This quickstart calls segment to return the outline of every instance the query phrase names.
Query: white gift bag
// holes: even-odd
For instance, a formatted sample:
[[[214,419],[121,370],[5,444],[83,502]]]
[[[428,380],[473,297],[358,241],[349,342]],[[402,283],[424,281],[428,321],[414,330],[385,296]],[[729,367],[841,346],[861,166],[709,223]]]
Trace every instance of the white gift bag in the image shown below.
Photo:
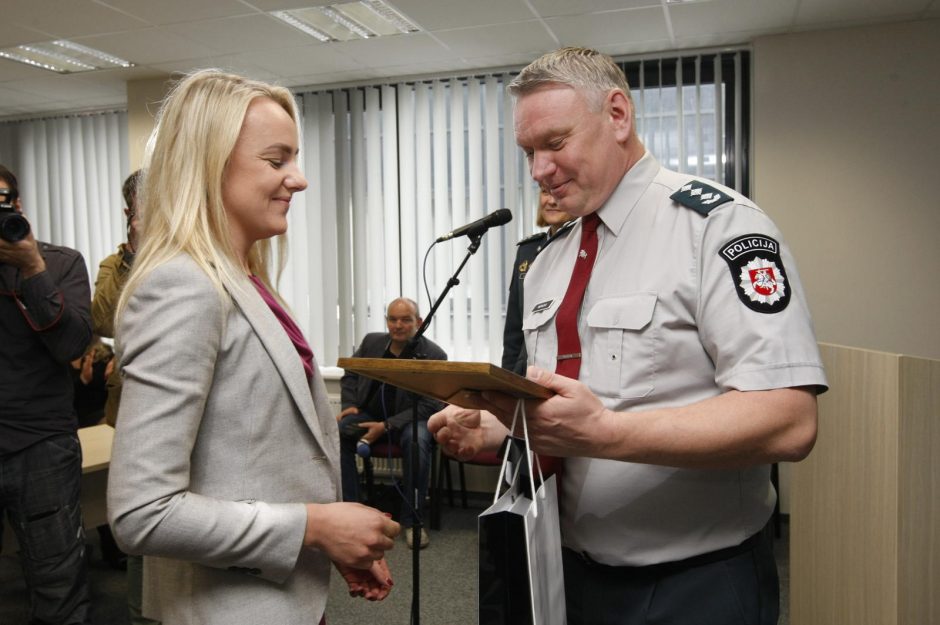
[[[511,438],[505,452],[493,504],[479,516],[479,625],[566,625],[566,616],[556,482],[554,476],[544,480],[536,457],[540,483],[537,489],[530,463],[531,453],[525,421],[523,400],[519,400],[511,431],[521,413],[524,433],[524,448]],[[504,475],[507,489],[500,495],[504,483]]]

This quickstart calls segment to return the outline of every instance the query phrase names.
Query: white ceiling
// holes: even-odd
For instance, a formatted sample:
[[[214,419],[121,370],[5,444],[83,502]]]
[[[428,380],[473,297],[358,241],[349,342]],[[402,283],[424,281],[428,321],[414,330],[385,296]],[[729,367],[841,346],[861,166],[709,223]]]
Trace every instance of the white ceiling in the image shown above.
[[[367,40],[321,43],[268,16],[266,11],[332,4],[345,0],[0,0],[0,47],[66,38],[135,62],[135,68],[62,75],[0,58],[0,118],[126,106],[126,81],[149,78],[206,67],[218,67],[292,87],[333,84],[524,65],[542,53],[564,45],[587,45],[615,56],[659,51],[746,43],[760,35],[894,21],[940,18],[940,0],[702,0],[686,4],[667,4],[666,0],[389,0],[392,5],[418,25],[424,32]]]

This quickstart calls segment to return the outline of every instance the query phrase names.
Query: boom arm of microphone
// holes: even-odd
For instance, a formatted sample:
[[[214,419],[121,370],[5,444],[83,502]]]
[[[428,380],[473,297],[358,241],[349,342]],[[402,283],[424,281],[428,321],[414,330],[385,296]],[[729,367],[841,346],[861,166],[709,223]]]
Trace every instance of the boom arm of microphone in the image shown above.
[[[435,243],[440,243],[457,237],[466,236],[473,237],[481,235],[492,227],[502,226],[512,220],[512,212],[505,208],[502,208],[479,219],[441,236],[436,239]]]

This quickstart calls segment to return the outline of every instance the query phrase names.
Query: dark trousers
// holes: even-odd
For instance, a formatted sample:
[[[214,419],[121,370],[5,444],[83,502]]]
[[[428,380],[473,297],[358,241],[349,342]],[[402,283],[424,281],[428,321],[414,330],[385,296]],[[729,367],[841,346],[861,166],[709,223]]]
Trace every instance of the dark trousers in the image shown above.
[[[356,424],[366,421],[379,421],[383,419],[361,414],[345,416],[340,422],[341,442],[341,470],[343,497],[344,501],[359,501],[359,480],[355,460],[355,452],[359,436],[350,434]],[[415,520],[414,516],[411,460],[412,438],[412,426],[409,422],[403,429],[390,431],[391,441],[401,446],[406,504],[402,507],[401,524],[405,527],[412,527]],[[435,443],[427,428],[426,421],[418,421],[418,452],[419,462],[417,478],[419,505],[425,501],[427,494],[431,461]]]
[[[779,612],[779,584],[770,534],[765,530],[745,543],[742,548],[732,548],[680,562],[646,567],[613,567],[595,563],[568,549],[563,549],[563,555],[568,625],[776,625]]]
[[[89,589],[85,558],[85,544],[80,505],[81,449],[77,435],[58,435],[41,441],[21,451],[0,457],[0,524],[5,514],[19,542],[22,564],[29,593],[31,623],[72,625],[89,623]]]

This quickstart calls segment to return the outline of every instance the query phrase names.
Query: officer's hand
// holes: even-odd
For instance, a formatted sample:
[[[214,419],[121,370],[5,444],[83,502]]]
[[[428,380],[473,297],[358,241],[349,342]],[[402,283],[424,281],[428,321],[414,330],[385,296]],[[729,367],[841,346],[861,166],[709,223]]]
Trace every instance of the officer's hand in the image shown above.
[[[533,449],[539,453],[562,457],[569,456],[594,456],[599,445],[603,445],[605,441],[601,440],[606,430],[602,423],[608,413],[598,398],[583,384],[575,380],[531,366],[527,370],[527,378],[555,392],[551,398],[543,400],[529,400],[525,403],[528,432]],[[500,393],[483,392],[482,396],[490,405],[489,411],[494,413],[507,427],[511,424],[517,400]],[[515,435],[522,436],[522,426],[517,424]]]
[[[428,422],[428,429],[435,437],[445,453],[461,461],[469,460],[483,449],[484,441],[484,433],[481,424],[481,411],[463,408],[455,405],[450,405],[441,411],[431,416]]]

